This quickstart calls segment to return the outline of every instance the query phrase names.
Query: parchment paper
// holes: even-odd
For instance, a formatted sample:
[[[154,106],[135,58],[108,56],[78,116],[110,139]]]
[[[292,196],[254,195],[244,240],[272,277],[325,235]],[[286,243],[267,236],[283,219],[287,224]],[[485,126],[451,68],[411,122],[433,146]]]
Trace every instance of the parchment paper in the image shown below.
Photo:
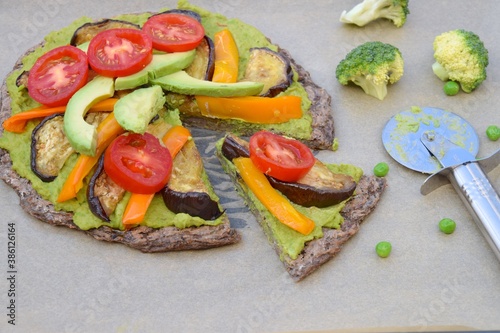
[[[439,107],[450,110],[467,119],[478,132],[481,145],[478,157],[486,157],[500,148],[500,141],[490,141],[484,133],[489,124],[500,125],[500,45],[498,41],[500,2],[493,0],[472,1],[458,0],[411,0],[407,23],[399,29],[387,21],[377,21],[363,28],[339,23],[340,12],[353,7],[358,1],[350,0],[207,1],[193,0],[195,4],[254,25],[280,46],[289,50],[296,60],[310,72],[314,80],[331,94],[339,148],[336,152],[320,152],[317,156],[325,161],[356,164],[370,174],[374,165],[383,160],[390,164],[389,186],[376,211],[364,222],[359,233],[346,245],[338,256],[300,283],[292,282],[254,219],[234,192],[228,178],[222,174],[211,144],[220,134],[203,131],[194,131],[210,177],[236,228],[242,233],[242,241],[236,245],[212,250],[157,254],[144,254],[121,245],[102,243],[75,231],[43,224],[23,212],[13,191],[5,183],[0,183],[0,277],[0,332],[281,332],[342,330],[363,331],[447,329],[500,329],[500,264],[451,185],[447,185],[426,196],[420,195],[420,187],[427,176],[402,168],[386,153],[381,142],[381,130],[392,115],[413,105]],[[2,0],[0,12],[0,78],[5,78],[19,56],[28,48],[40,42],[47,33],[65,26],[82,15],[103,18],[123,13],[154,11],[164,7],[176,7],[176,1],[137,1]],[[488,79],[473,93],[447,97],[442,90],[443,83],[432,73],[433,54],[432,43],[436,35],[458,27],[477,32],[489,50]],[[383,102],[367,95],[358,87],[340,85],[335,78],[336,65],[355,46],[370,40],[378,40],[395,45],[401,50],[405,61],[405,73],[401,81],[390,87],[387,97]],[[9,324],[7,248],[8,223],[15,223],[17,276],[15,282],[16,326]],[[382,260],[374,253],[375,244],[386,239],[394,245],[391,256]],[[447,236],[438,230],[438,221],[446,216],[458,222],[455,233]],[[500,171],[498,167],[488,175],[496,188],[500,191]]]

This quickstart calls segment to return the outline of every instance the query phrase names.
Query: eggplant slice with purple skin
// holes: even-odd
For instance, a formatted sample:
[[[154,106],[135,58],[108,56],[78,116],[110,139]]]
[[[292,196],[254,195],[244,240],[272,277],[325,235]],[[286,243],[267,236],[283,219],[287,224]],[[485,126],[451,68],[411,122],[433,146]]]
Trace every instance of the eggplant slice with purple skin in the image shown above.
[[[271,50],[268,48],[265,47],[261,48],[251,48],[249,57],[243,80],[248,81],[260,82],[264,84],[264,87],[260,95],[266,97],[273,97],[286,90],[291,84],[293,80],[293,73],[290,61],[277,52]]]
[[[45,118],[33,129],[31,137],[31,160],[30,162],[32,171],[44,182],[52,182],[58,175],[61,169],[64,165],[67,159],[74,151],[66,137],[63,130],[63,113],[58,113]]]
[[[224,139],[221,151],[225,158],[231,161],[235,158],[240,157],[250,157],[248,142],[234,135],[228,134]]]
[[[113,213],[117,205],[123,198],[126,192],[123,188],[115,183],[106,173],[104,169],[104,153],[99,159],[97,166],[89,182],[87,189],[87,201],[90,209],[93,214],[105,222],[109,222],[110,220],[109,216]]]
[[[63,127],[64,120],[63,119],[64,113],[57,113],[45,118],[33,129],[31,137],[31,160],[30,162],[32,171],[44,182],[51,182],[58,176],[59,172],[64,165],[69,156],[75,152],[68,140],[64,132]],[[109,114],[105,112],[91,112],[86,115],[85,119],[88,123],[97,125]]]
[[[305,207],[311,207],[313,206],[321,208],[331,206],[341,202],[352,196],[357,184],[351,176],[347,175],[334,173],[324,164],[317,159],[316,162],[309,172],[297,182],[285,182],[269,176],[266,176],[272,186],[283,194],[291,201]],[[248,143],[240,138],[232,135],[227,135],[224,140],[221,150],[224,157],[231,161],[235,158],[240,157],[249,157],[249,152]]]
[[[316,162],[312,168],[305,176],[295,183],[285,182],[272,177],[267,177],[273,187],[282,193],[293,202],[305,207],[310,207],[314,206],[320,208],[331,206],[339,203],[351,197],[355,189],[357,184],[351,176],[343,174],[336,174],[330,171],[325,164],[318,160]]]
[[[205,35],[201,42],[196,48],[196,54],[194,59],[190,66],[184,70],[191,76],[198,79],[210,81],[213,76],[215,65],[215,56],[214,45],[212,39]]]
[[[190,215],[199,217],[205,220],[215,220],[225,212],[220,209],[218,202],[213,200],[209,195],[206,184],[202,180],[204,171],[202,159],[198,151],[195,146],[194,141],[189,140],[174,159],[171,177],[167,185],[161,191],[164,202],[168,209],[175,213],[185,213]]]
[[[89,22],[84,24],[76,29],[70,41],[70,45],[77,46],[84,43],[89,41],[96,35],[100,32],[111,29],[120,28],[124,28],[135,29],[139,30],[142,28],[138,25],[127,21],[112,19],[106,19],[96,22]]]
[[[172,9],[165,11],[152,15],[153,16],[170,13],[186,15],[191,17],[195,19],[199,22],[201,23],[201,16],[196,12],[190,10],[180,9]]]
[[[28,85],[28,81],[29,71],[24,70],[17,78],[16,81],[16,85],[18,88],[23,87],[27,89]]]

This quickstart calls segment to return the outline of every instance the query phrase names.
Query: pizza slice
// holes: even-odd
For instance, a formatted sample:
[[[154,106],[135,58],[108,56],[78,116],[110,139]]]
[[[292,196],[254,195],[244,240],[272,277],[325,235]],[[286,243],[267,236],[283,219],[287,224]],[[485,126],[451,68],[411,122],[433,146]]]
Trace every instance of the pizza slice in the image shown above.
[[[217,142],[216,153],[224,170],[234,182],[236,189],[252,212],[292,278],[297,281],[302,280],[338,253],[344,244],[359,230],[361,222],[375,209],[386,186],[386,178],[364,175],[359,167],[342,164],[338,165],[326,164],[311,156],[297,140],[286,138],[269,132],[261,131],[250,137],[250,143],[230,133]]]

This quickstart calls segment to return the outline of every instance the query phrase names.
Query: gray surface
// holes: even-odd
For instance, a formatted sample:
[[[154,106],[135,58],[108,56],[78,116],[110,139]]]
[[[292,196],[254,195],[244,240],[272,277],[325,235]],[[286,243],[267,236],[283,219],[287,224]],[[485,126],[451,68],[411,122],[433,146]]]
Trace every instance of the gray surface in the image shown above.
[[[380,139],[382,128],[392,115],[413,105],[435,106],[451,110],[467,119],[478,131],[481,145],[478,156],[484,158],[500,148],[500,141],[492,142],[483,135],[487,125],[500,123],[498,107],[500,100],[500,45],[498,41],[500,2],[493,0],[472,1],[458,0],[411,0],[411,13],[405,26],[397,30],[390,22],[376,22],[364,28],[343,25],[337,21],[342,10],[351,8],[357,0],[320,1],[278,1],[194,1],[194,3],[253,24],[292,54],[332,96],[337,136],[341,146],[337,152],[323,152],[318,156],[327,161],[352,163],[360,166],[369,174],[376,163],[386,161],[390,164],[389,187],[379,206],[339,255],[301,283],[292,283],[252,216],[234,209],[232,214],[243,237],[242,242],[234,246],[206,251],[158,254],[144,254],[122,246],[98,242],[80,233],[43,224],[23,212],[13,191],[4,184],[0,183],[0,210],[3,216],[0,228],[1,275],[0,284],[0,332],[268,332],[362,328],[413,327],[417,330],[439,326],[465,326],[478,329],[500,328],[500,265],[452,187],[448,185],[424,197],[418,191],[426,177],[396,165],[385,151]],[[1,1],[0,31],[3,41],[0,50],[0,77],[4,78],[16,60],[26,49],[39,42],[49,31],[63,27],[83,14],[99,19],[121,13],[152,10],[175,5],[174,1],[129,1],[117,2],[90,0],[71,3],[67,0],[31,1]],[[432,41],[437,34],[456,28],[464,28],[478,33],[491,53],[487,79],[475,93],[447,97],[441,92],[442,83],[432,74]],[[388,97],[382,102],[366,95],[358,88],[339,86],[334,77],[335,67],[350,49],[367,40],[381,40],[399,47],[405,59],[405,75],[396,85],[389,87]],[[17,326],[7,325],[6,241],[6,223],[14,221],[17,227]],[[448,236],[438,232],[437,223],[443,216],[455,219],[458,225],[456,232]],[[381,240],[390,240],[394,251],[388,259],[379,259],[374,252],[375,244]],[[500,190],[500,171],[498,167],[489,175],[495,187]],[[223,181],[216,188],[225,197],[230,184]],[[220,177],[216,170],[210,177]],[[207,156],[207,163],[215,162]]]

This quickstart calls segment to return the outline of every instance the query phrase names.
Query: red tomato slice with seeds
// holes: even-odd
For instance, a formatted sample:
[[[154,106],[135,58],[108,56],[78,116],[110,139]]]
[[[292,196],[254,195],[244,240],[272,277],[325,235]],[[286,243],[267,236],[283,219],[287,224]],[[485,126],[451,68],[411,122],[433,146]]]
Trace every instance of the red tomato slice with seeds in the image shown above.
[[[130,192],[142,194],[150,194],[155,193],[162,189],[167,183],[170,177],[172,168],[172,159],[169,150],[161,144],[158,138],[153,135],[148,133],[143,134],[131,133],[118,136],[106,149],[104,160],[104,168],[108,176],[121,187]]]
[[[265,131],[260,131],[251,136],[249,143],[250,157],[252,161],[257,167],[262,172],[277,179],[288,182],[295,182],[304,176],[313,166],[315,162],[315,158],[311,151],[306,145],[299,141],[294,139],[289,139],[273,133]]]
[[[70,98],[75,92],[86,84],[88,77],[88,62],[86,53],[76,47],[67,45],[59,47],[47,52],[39,58],[37,60],[29,72],[28,79],[28,91],[30,96],[36,101],[42,104],[50,107],[66,105]]]
[[[143,26],[142,30],[152,37],[154,50],[155,49],[167,52],[182,52],[194,49],[201,41],[205,34],[204,28],[200,22],[191,16],[177,13],[165,13],[152,16],[147,20]]]
[[[152,61],[152,40],[147,34],[140,30],[134,29],[127,29],[111,29],[103,31],[98,34],[90,41],[87,53],[90,65],[93,70],[101,75],[109,77],[119,77],[131,75],[141,70]]]

